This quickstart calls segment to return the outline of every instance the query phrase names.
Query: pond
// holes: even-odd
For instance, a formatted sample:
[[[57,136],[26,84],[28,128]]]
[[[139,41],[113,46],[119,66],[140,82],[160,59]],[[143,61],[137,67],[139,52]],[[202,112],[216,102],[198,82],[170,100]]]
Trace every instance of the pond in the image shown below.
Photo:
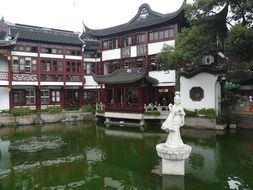
[[[185,164],[185,176],[159,176],[150,172],[162,162],[156,153],[155,146],[166,140],[167,135],[160,130],[159,127],[151,127],[147,132],[141,132],[137,129],[113,128],[106,129],[103,125],[99,126],[93,122],[81,122],[77,123],[53,124],[40,126],[8,127],[0,129],[0,190],[11,190],[20,189],[24,190],[39,189],[48,190],[57,189],[89,189],[93,190],[104,189],[119,189],[126,190],[141,189],[145,190],[168,189],[190,189],[194,190],[199,189],[253,189],[253,131],[246,130],[228,131],[223,132],[219,131],[192,129],[182,129],[182,137],[185,143],[192,146],[192,153]],[[35,153],[30,153],[8,152],[9,143],[31,137],[40,137],[42,136],[57,136],[62,138],[67,143],[64,147],[54,150],[45,150]]]

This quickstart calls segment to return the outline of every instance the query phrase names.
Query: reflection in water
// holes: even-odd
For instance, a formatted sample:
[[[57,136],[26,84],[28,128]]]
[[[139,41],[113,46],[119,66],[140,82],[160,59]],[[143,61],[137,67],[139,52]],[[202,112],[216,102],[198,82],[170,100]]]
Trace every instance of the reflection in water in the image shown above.
[[[183,190],[185,189],[184,182],[184,178],[186,177],[182,176],[173,176],[166,175],[162,176],[162,178],[163,186],[162,186],[164,190]]]
[[[156,130],[152,132],[141,133],[137,130],[116,129],[106,129],[102,127],[96,127],[93,122],[80,123],[70,124],[59,124],[39,126],[32,126],[15,128],[6,128],[0,129],[0,189],[102,189],[196,189],[253,189],[252,177],[253,163],[253,143],[252,136],[253,132],[249,131],[238,131],[235,133],[219,133],[209,130],[204,130],[182,129],[182,135],[184,142],[192,146],[192,153],[190,157],[186,162],[186,176],[158,176],[151,173],[151,170],[161,162],[156,153],[155,145],[166,140],[166,134]],[[31,136],[45,136],[48,135],[60,136],[68,145],[59,150],[29,154],[15,153],[9,153],[8,150],[9,143],[17,140],[21,140]]]

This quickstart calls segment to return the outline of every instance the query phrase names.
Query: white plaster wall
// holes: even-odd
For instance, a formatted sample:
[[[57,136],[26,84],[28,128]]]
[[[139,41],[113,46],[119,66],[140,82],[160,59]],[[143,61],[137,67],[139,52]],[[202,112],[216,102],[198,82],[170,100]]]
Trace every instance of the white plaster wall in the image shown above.
[[[7,81],[0,81],[0,87],[1,85],[5,86],[9,85],[9,82]]]
[[[102,52],[102,61],[104,61],[116,59],[120,59],[121,55],[119,47],[118,49],[108,50]]]
[[[40,57],[45,58],[54,58],[63,59],[63,55],[57,54],[52,54],[42,53],[41,52]]]
[[[82,82],[66,82],[66,86],[82,86]]]
[[[38,57],[38,53],[26,52],[25,52],[11,51],[13,52],[11,54],[14,56],[23,56],[34,57]]]
[[[53,86],[58,86],[56,85],[63,86],[64,84],[64,82],[41,82],[40,85],[44,85]]]
[[[160,53],[164,45],[166,44],[174,47],[175,45],[175,40],[168,40],[170,41],[157,42],[153,43],[149,43],[148,46],[148,55],[151,55]]]
[[[131,46],[131,57],[137,57],[137,46]]]
[[[78,60],[82,60],[82,56],[66,55],[65,58],[67,59]]]
[[[167,71],[151,71],[149,72],[149,76],[154,78],[158,80],[160,82],[155,86],[175,86],[175,70],[171,70]]]
[[[0,72],[8,72],[8,63],[6,59],[6,57],[2,56],[0,56]]]
[[[97,58],[84,58],[84,62],[98,62],[100,60]]]
[[[0,103],[0,110],[9,109],[9,91],[8,87],[0,87],[0,96],[1,94]]]
[[[85,80],[84,90],[85,89],[96,89],[101,88],[99,84],[98,86],[98,83],[94,81],[93,77],[91,76],[84,76]]]
[[[216,95],[217,97],[216,86],[217,76],[215,75],[210,74],[206,73],[201,73],[189,79],[188,79],[182,76],[180,78],[180,82],[181,102],[183,106],[183,107],[189,110],[192,110],[204,108],[212,108],[216,110]],[[190,91],[192,87],[201,87],[204,91],[204,96],[202,100],[200,101],[193,101],[190,97]]]
[[[38,84],[38,82],[28,81],[12,81],[12,85],[26,85],[30,86],[28,85],[33,86],[37,86]]]

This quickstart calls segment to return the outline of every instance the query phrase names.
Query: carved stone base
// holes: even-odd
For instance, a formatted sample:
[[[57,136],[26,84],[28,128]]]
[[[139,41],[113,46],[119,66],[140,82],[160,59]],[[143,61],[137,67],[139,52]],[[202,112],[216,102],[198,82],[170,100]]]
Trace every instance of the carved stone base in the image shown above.
[[[162,158],[162,174],[173,175],[184,175],[185,173],[184,160],[188,158],[191,152],[191,148],[190,146],[185,144],[181,147],[172,148],[167,146],[166,145],[165,143],[161,143],[161,144],[156,145],[156,149],[158,154],[158,156]]]

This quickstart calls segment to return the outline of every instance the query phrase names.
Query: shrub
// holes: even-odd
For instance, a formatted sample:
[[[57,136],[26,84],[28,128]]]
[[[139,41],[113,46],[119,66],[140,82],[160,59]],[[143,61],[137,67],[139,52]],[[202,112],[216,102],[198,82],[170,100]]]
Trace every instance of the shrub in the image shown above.
[[[1,109],[0,114],[9,114],[10,112],[10,110],[2,110]]]
[[[203,108],[197,111],[198,116],[199,115],[202,115],[208,118],[215,118],[216,114],[215,110],[213,109],[207,109]]]
[[[229,123],[233,123],[234,124],[238,123],[241,119],[240,114],[236,113],[232,113],[228,115],[230,116],[229,119]]]
[[[62,112],[62,108],[59,106],[55,106],[51,107],[48,107],[44,109],[41,110],[41,112],[48,113],[58,113]]]
[[[95,111],[95,106],[90,104],[85,104],[87,105],[83,105],[81,108],[83,112],[91,112]]]
[[[185,109],[184,110],[184,111],[186,115],[186,117],[193,117],[197,115],[197,112],[196,111],[192,111]]]
[[[37,113],[37,110],[33,110],[29,108],[25,108],[21,107],[19,108],[14,108],[9,111],[9,113],[15,116],[19,116],[32,114],[33,113]]]
[[[65,110],[68,111],[78,111],[79,109],[79,107],[66,107]]]
[[[99,113],[104,113],[104,110],[102,109],[96,109],[96,112]]]
[[[144,111],[144,115],[151,116],[160,116],[160,112],[158,111],[146,111],[145,113]]]
[[[227,122],[227,120],[225,116],[221,114],[220,113],[217,117],[216,115],[216,123],[219,124],[226,124]]]

